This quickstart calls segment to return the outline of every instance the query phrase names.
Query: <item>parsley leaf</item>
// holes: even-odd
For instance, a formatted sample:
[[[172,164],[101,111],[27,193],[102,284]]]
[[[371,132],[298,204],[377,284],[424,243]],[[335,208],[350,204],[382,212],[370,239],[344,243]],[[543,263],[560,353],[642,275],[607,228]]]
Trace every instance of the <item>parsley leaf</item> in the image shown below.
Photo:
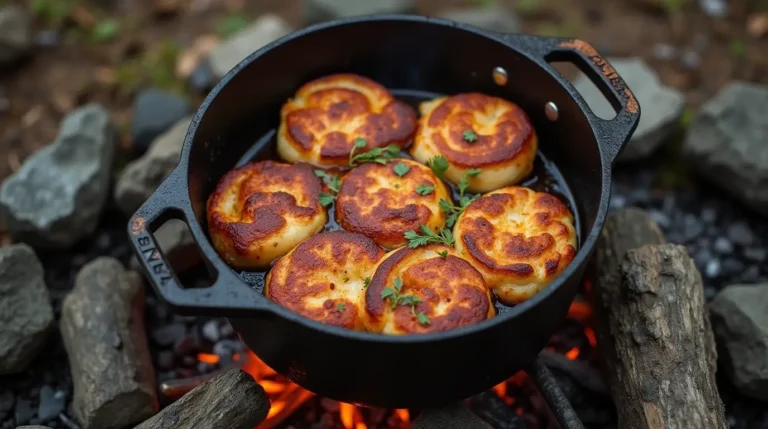
[[[398,295],[397,294],[397,292],[393,289],[388,287],[384,287],[386,288],[383,288],[380,294],[380,295],[382,299],[386,299],[390,297]]]
[[[457,185],[459,192],[460,195],[463,196],[469,186],[469,183],[467,179],[466,175],[460,179]]]
[[[394,173],[399,177],[402,177],[410,171],[410,167],[402,162],[398,162],[393,168]]]
[[[364,139],[365,138],[359,137],[355,139],[354,143],[354,147],[357,148],[363,148],[367,143],[368,142]]]
[[[422,312],[419,312],[416,314],[418,322],[422,325],[429,325],[431,324],[431,320],[429,318],[426,314]]]
[[[344,303],[338,303],[336,307],[336,309],[338,312],[342,312],[346,307]]]
[[[424,325],[423,318],[427,316],[422,312],[416,313],[416,306],[423,301],[419,297],[412,295],[401,294],[401,290],[403,285],[402,281],[399,277],[395,277],[393,281],[393,288],[385,287],[381,292],[381,296],[383,300],[389,300],[391,307],[393,310],[400,306],[411,306],[411,313],[418,318],[420,324]]]
[[[363,282],[363,288],[367,288],[370,285],[371,279],[370,277],[366,277]]]
[[[409,242],[409,248],[416,248],[431,243],[444,244],[449,246],[453,246],[455,242],[453,235],[449,229],[444,229],[438,234],[433,231],[426,225],[420,225],[421,234],[415,231],[407,231],[404,235]]]
[[[317,177],[322,178],[324,183],[327,185],[332,194],[326,193],[320,193],[319,197],[319,201],[322,205],[327,207],[329,205],[334,201],[340,189],[341,184],[341,180],[339,176],[333,175],[329,175],[323,170],[318,169],[313,172]]]
[[[395,279],[393,281],[393,285],[396,291],[399,292],[401,291],[402,285],[402,280],[399,278],[401,277],[395,277]]]
[[[438,252],[438,254],[441,258],[446,259],[448,255],[448,251],[447,250],[443,250],[445,251]]]
[[[336,196],[331,194],[325,193],[320,193],[318,198],[321,205],[325,206],[326,207],[330,205],[335,201],[336,197]]]
[[[479,175],[482,171],[483,170],[479,168],[475,168],[467,171],[466,174],[469,177],[475,177]]]
[[[442,179],[444,174],[449,167],[447,159],[443,155],[439,155],[429,159],[426,164],[429,166],[433,173],[438,177]]]
[[[358,154],[355,154],[355,149],[359,147],[357,142],[350,153],[349,165],[353,167],[361,163],[373,163],[386,164],[396,157],[400,152],[400,148],[396,145],[392,144],[384,148],[376,147],[366,152]]]
[[[341,179],[337,176],[332,176],[328,184],[329,189],[335,193],[338,193],[340,189],[341,183]]]
[[[401,305],[409,305],[414,306],[422,301],[421,299],[415,296],[411,295],[404,295],[406,296],[402,296],[401,303]]]
[[[464,141],[471,143],[476,141],[478,137],[476,133],[470,129],[471,130],[465,130],[462,135]]]
[[[431,194],[434,190],[433,186],[422,185],[418,185],[416,189],[416,192],[424,196]]]

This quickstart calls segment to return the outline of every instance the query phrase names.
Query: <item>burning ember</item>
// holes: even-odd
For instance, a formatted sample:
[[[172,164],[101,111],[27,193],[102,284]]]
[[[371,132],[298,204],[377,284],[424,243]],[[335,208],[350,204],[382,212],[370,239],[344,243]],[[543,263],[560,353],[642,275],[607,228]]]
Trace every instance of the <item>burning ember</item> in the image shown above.
[[[249,350],[224,357],[211,353],[198,353],[197,360],[206,364],[222,366],[221,370],[207,375],[185,379],[169,381],[161,384],[161,390],[170,401],[177,399],[202,382],[234,366],[238,366],[252,376],[264,389],[272,402],[266,420],[253,429],[293,428],[297,422],[323,422],[323,427],[351,429],[407,429],[411,427],[411,413],[406,409],[388,410],[361,408],[351,404],[341,403],[325,398],[321,398],[280,376]],[[570,306],[567,324],[551,341],[545,352],[553,356],[559,356],[559,360],[580,361],[586,368],[596,355],[596,337],[593,329],[589,327],[593,315],[592,308],[585,300],[578,298]],[[548,427],[545,421],[554,421],[546,404],[528,375],[521,371],[493,388],[490,394],[501,404],[511,408],[510,412],[520,416],[530,428]],[[473,399],[466,401],[472,409]]]

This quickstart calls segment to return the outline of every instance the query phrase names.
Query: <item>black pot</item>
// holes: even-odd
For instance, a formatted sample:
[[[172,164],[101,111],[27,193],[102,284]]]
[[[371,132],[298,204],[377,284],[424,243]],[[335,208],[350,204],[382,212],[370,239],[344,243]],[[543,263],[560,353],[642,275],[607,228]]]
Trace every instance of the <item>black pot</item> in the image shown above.
[[[376,16],[352,18],[316,25],[277,40],[249,56],[226,75],[203,102],[188,131],[178,166],[130,220],[129,231],[133,246],[157,293],[178,313],[226,316],[248,347],[268,365],[306,389],[334,400],[379,407],[410,408],[439,404],[471,396],[492,387],[531,363],[563,322],[597,240],[609,205],[611,164],[636,127],[640,113],[636,99],[612,67],[587,44],[578,40],[495,33],[449,21],[415,16]],[[315,322],[272,303],[259,292],[259,278],[249,284],[220,258],[205,234],[205,201],[221,176],[247,155],[268,156],[267,140],[253,144],[278,125],[281,104],[304,83],[319,76],[340,72],[359,73],[401,92],[452,94],[474,90],[514,101],[528,113],[538,132],[541,150],[557,165],[571,190],[580,227],[581,246],[575,259],[556,281],[528,301],[483,323],[443,333],[405,336],[389,336],[346,330]],[[215,281],[210,288],[184,290],[159,251],[151,232],[171,218],[186,220]],[[604,120],[595,116],[575,89],[550,64],[554,60],[574,63],[596,83],[618,112],[613,120]],[[491,74],[499,66],[509,74],[505,85],[497,84]],[[551,101],[557,108],[557,120],[549,119],[544,106]]]

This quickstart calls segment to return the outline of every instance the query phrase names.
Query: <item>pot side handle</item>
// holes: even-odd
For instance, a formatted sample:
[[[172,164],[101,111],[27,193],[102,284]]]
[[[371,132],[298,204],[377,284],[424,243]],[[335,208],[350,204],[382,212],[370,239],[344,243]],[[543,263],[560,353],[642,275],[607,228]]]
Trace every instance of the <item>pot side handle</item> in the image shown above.
[[[515,34],[507,34],[504,39],[516,48],[537,58],[541,64],[560,74],[548,63],[553,62],[569,62],[575,65],[592,81],[611,104],[617,115],[613,119],[607,120],[597,117],[580,95],[564,77],[560,79],[570,87],[573,94],[578,94],[577,100],[585,112],[588,112],[588,119],[596,130],[602,156],[607,165],[611,166],[635,130],[640,118],[640,107],[634,95],[626,83],[609,63],[587,42],[572,38],[555,38]]]
[[[216,268],[210,261],[203,257],[208,268],[215,278],[213,284],[206,288],[184,288],[162,252],[153,234],[161,226],[168,220],[177,219],[189,224],[186,220],[193,215],[189,202],[179,190],[178,170],[174,170],[131,218],[128,224],[128,233],[132,247],[148,280],[155,290],[174,311],[183,314],[227,317],[252,315],[267,309],[264,298],[244,284],[237,274],[227,268]]]

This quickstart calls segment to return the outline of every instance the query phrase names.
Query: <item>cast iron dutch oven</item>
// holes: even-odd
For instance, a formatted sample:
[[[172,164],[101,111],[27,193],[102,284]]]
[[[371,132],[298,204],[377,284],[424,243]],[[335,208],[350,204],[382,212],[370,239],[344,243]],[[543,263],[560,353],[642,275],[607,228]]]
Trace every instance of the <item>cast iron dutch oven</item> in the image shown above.
[[[617,72],[588,44],[579,40],[496,33],[448,21],[418,16],[367,16],[324,23],[293,33],[259,49],[231,70],[205,99],[189,127],[178,166],[130,220],[128,231],[136,252],[156,292],[178,313],[227,317],[246,345],[272,368],[308,390],[335,400],[363,405],[394,408],[417,408],[462,399],[490,388],[531,363],[563,321],[579,285],[604,222],[609,203],[611,165],[634,130],[640,115],[637,101]],[[259,291],[264,282],[233,271],[216,253],[206,234],[206,200],[219,178],[243,159],[269,150],[264,135],[278,126],[280,106],[306,81],[339,71],[371,77],[399,94],[453,94],[475,90],[510,100],[523,107],[535,125],[543,153],[556,164],[570,188],[579,225],[580,248],[574,260],[559,278],[530,300],[482,323],[442,333],[404,336],[388,336],[340,329],[304,318],[269,301]],[[187,221],[215,284],[208,288],[183,288],[159,250],[151,232],[172,217]],[[612,121],[598,118],[568,81],[549,63],[563,60],[577,65],[601,90],[618,114]],[[491,74],[498,66],[508,72],[507,84],[498,85]],[[560,113],[554,122],[546,117],[545,104],[553,102]]]

